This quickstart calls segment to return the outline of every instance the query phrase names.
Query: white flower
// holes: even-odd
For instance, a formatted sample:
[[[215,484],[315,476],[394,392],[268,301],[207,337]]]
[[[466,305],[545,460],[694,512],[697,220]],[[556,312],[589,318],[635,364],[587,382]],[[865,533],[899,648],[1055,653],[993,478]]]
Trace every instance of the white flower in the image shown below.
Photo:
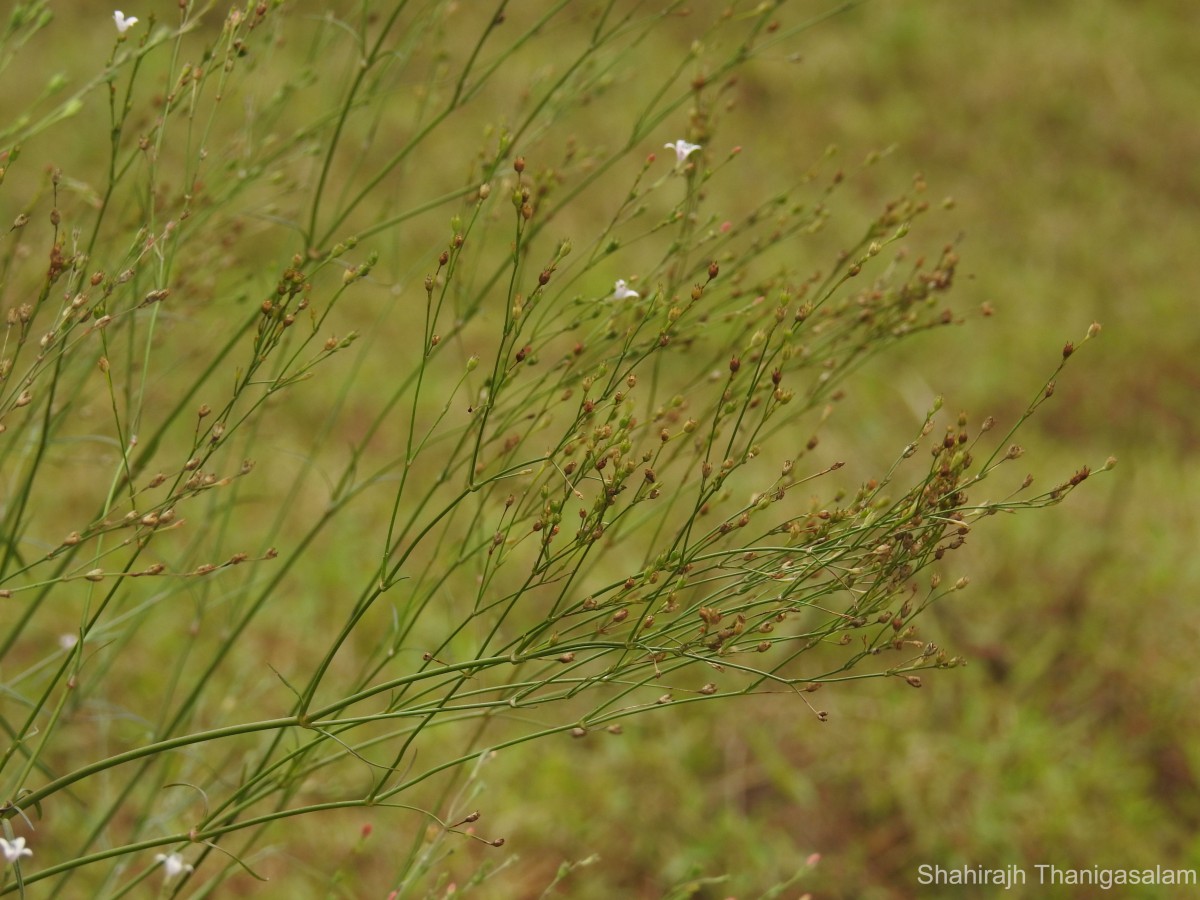
[[[16,837],[11,842],[3,838],[0,838],[0,851],[3,855],[6,862],[11,863],[17,863],[23,856],[32,856],[32,851],[25,847],[25,837]]]
[[[668,143],[664,145],[666,148],[675,150],[677,158],[677,163],[681,164],[694,152],[701,149],[701,145],[689,143],[682,138],[672,143]]]
[[[123,34],[140,20],[136,17],[132,16],[126,17],[121,10],[116,10],[113,14],[114,21],[119,34]]]
[[[72,650],[78,642],[78,635],[73,633],[64,633],[59,635],[58,642],[60,648],[66,651]]]
[[[160,854],[155,855],[155,861],[162,864],[164,871],[164,880],[169,881],[180,874],[193,872],[194,868],[192,865],[184,863],[181,855],[177,853],[172,853],[168,855]]]
[[[627,286],[626,280],[619,279],[615,282],[612,300],[622,300],[632,298],[637,298],[641,295]]]

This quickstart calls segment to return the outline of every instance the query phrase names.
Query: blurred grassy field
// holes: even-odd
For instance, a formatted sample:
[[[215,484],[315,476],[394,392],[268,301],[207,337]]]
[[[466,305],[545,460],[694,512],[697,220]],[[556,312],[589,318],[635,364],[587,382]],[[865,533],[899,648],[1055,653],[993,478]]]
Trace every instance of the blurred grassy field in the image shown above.
[[[871,680],[819,694],[831,720],[821,725],[805,708],[769,697],[634,719],[621,737],[528,747],[496,757],[481,774],[487,833],[508,839],[504,851],[464,844],[444,865],[461,883],[482,863],[505,867],[478,890],[481,897],[537,896],[563,862],[600,857],[562,882],[560,897],[659,897],[691,878],[729,877],[676,896],[749,898],[805,869],[797,888],[820,898],[966,897],[975,893],[917,887],[917,865],[1200,867],[1200,746],[1193,719],[1200,691],[1193,664],[1200,514],[1196,513],[1200,331],[1190,322],[1200,274],[1193,262],[1200,193],[1200,56],[1194,52],[1200,9],[1188,2],[998,2],[968,7],[950,0],[860,5],[814,28],[790,51],[753,62],[737,83],[735,107],[722,114],[721,142],[746,148],[723,184],[732,199],[756,184],[790,184],[832,143],[848,169],[877,147],[894,147],[883,163],[847,186],[854,199],[839,211],[850,230],[919,171],[935,197],[953,197],[954,209],[920,225],[928,237],[959,241],[958,309],[995,308],[995,313],[902,346],[859,373],[828,437],[853,460],[856,478],[886,466],[918,421],[930,392],[979,419],[1013,420],[1058,361],[1062,346],[1098,319],[1105,331],[1068,367],[1054,398],[1021,437],[1029,470],[1046,486],[1113,453],[1121,465],[1053,510],[989,524],[949,568],[972,579],[970,590],[928,614],[922,636],[970,658],[970,667],[927,677],[922,691]],[[357,834],[312,823],[308,841],[365,872],[388,871],[390,836],[378,832],[357,852]],[[360,560],[317,559],[297,608],[313,614]],[[621,109],[601,100],[575,123],[583,145],[602,141]],[[692,20],[680,19],[647,55],[673,61],[692,43]],[[262,651],[281,669],[305,652],[306,639],[281,633]],[[101,58],[110,38],[80,30],[70,66]],[[498,99],[519,97],[540,70],[515,67],[492,92]],[[462,165],[451,172],[407,171],[386,189],[403,195],[404,177],[462,183]],[[828,7],[808,0],[785,4],[780,17],[791,24]],[[405,240],[432,247],[445,238],[444,215]],[[546,41],[547,54],[587,22],[567,16]],[[313,860],[282,857],[264,868],[280,880]],[[240,274],[216,262],[210,275],[234,298]],[[363,378],[387,378],[385,354],[364,363]],[[582,228],[591,210],[586,197],[560,231]],[[715,15],[722,4],[699,1],[693,20]],[[75,3],[59,15],[93,17],[93,6]],[[280,46],[278,65],[310,48]],[[85,165],[89,147],[57,149]],[[278,445],[288,445],[288,422],[276,422]],[[62,31],[43,52],[64,53]]]

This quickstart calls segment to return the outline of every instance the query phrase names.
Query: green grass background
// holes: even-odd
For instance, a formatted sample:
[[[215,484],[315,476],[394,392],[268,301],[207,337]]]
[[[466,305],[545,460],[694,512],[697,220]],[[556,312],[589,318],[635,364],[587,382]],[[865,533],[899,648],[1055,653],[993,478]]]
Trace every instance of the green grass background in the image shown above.
[[[948,407],[1011,422],[1056,363],[1062,346],[1098,319],[1105,331],[1067,370],[1052,401],[1024,432],[1025,465],[1044,487],[1113,453],[1121,464],[1055,509],[990,523],[946,569],[973,585],[928,614],[922,635],[970,659],[969,667],[928,676],[920,692],[889,680],[828,689],[817,696],[832,716],[826,724],[786,697],[700,705],[631,721],[623,735],[523,747],[499,756],[483,769],[480,831],[508,839],[502,851],[464,842],[443,866],[461,888],[480,865],[503,867],[479,889],[480,896],[537,896],[563,862],[599,857],[564,880],[558,895],[584,898],[661,897],[674,887],[698,897],[753,897],[795,873],[816,898],[982,897],[968,890],[920,888],[915,875],[920,863],[1081,867],[1200,867],[1200,746],[1196,738],[1197,548],[1200,544],[1196,452],[1200,440],[1196,241],[1200,188],[1200,55],[1194,53],[1200,10],[1191,3],[878,1],[823,22],[788,51],[750,63],[721,122],[720,141],[745,148],[723,183],[731,198],[746,186],[790,183],[832,143],[849,169],[873,149],[893,147],[883,163],[850,183],[840,214],[848,232],[919,170],[934,197],[953,197],[954,209],[920,226],[937,240],[960,240],[957,303],[968,323],[912,342],[871,363],[853,382],[829,437],[861,479],[887,465],[924,412],[913,398],[943,393]],[[353,819],[291,824],[276,856],[259,866],[279,884],[298,885],[337,864],[357,873],[345,896],[367,896],[384,882],[395,847],[408,841],[381,824],[361,847]],[[112,37],[89,3],[59,9],[59,15],[90,25],[57,30],[37,49],[67,66],[94,72]],[[316,561],[296,606],[315,617],[344,580],[345,559]],[[602,100],[572,123],[584,144],[619,126],[620,104]],[[674,60],[692,41],[692,26],[683,18],[661,34],[648,56]],[[493,91],[497,104],[519,96],[539,71],[515,67]],[[65,168],[86,166],[98,144],[41,147]],[[461,184],[462,165],[451,172],[405,171],[387,188],[403,196],[405,177]],[[545,67],[583,21],[567,16],[544,43]],[[261,649],[281,666],[304,655],[284,634]],[[233,295],[243,272],[214,261],[205,276]],[[431,246],[445,238],[444,215],[411,240]],[[783,7],[790,22],[828,7],[799,1]],[[587,194],[561,232],[586,227]],[[366,364],[364,379],[386,374],[386,357]],[[721,4],[696,2],[695,19],[713,15]],[[272,66],[307,48],[280,46]],[[474,151],[449,136],[445,153]],[[986,303],[996,310],[991,317],[969,314]],[[246,242],[271,240],[252,226]],[[1089,896],[1048,889],[1037,896]]]

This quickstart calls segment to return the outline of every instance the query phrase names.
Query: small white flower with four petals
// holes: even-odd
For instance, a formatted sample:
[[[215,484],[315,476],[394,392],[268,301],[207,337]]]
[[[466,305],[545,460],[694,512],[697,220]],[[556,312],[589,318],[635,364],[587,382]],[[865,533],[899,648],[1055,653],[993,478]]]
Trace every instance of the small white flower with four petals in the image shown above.
[[[677,164],[683,164],[690,155],[696,151],[701,149],[701,145],[696,144],[692,144],[682,139],[680,139],[672,143],[668,143],[664,145],[667,149],[671,149],[675,151],[677,158]]]
[[[168,855],[162,854],[156,854],[155,859],[156,863],[161,863],[164,870],[164,881],[168,881],[181,874],[186,873],[190,873],[195,869],[192,865],[184,863],[182,856],[177,853],[172,853]]]
[[[140,20],[136,17],[132,16],[126,17],[121,10],[117,10],[112,14],[118,33],[122,35]]]
[[[10,841],[0,837],[0,851],[7,863],[15,863],[25,856],[32,856],[32,850],[25,846],[26,841],[24,837],[17,837]]]
[[[615,282],[613,295],[612,293],[611,299],[616,300],[621,300],[640,297],[639,293],[629,288],[625,280],[619,279]]]

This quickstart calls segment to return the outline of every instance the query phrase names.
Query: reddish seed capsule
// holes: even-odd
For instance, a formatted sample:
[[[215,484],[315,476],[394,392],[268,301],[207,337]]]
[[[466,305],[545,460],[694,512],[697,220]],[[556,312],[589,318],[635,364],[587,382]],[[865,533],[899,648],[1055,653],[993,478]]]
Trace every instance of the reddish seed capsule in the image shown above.
[[[713,261],[709,263],[708,271],[708,275],[710,280],[716,278],[719,272],[719,267],[717,261]]]
[[[514,161],[513,165],[514,169],[517,173],[522,173],[525,169],[525,161],[522,156],[518,156]]]

